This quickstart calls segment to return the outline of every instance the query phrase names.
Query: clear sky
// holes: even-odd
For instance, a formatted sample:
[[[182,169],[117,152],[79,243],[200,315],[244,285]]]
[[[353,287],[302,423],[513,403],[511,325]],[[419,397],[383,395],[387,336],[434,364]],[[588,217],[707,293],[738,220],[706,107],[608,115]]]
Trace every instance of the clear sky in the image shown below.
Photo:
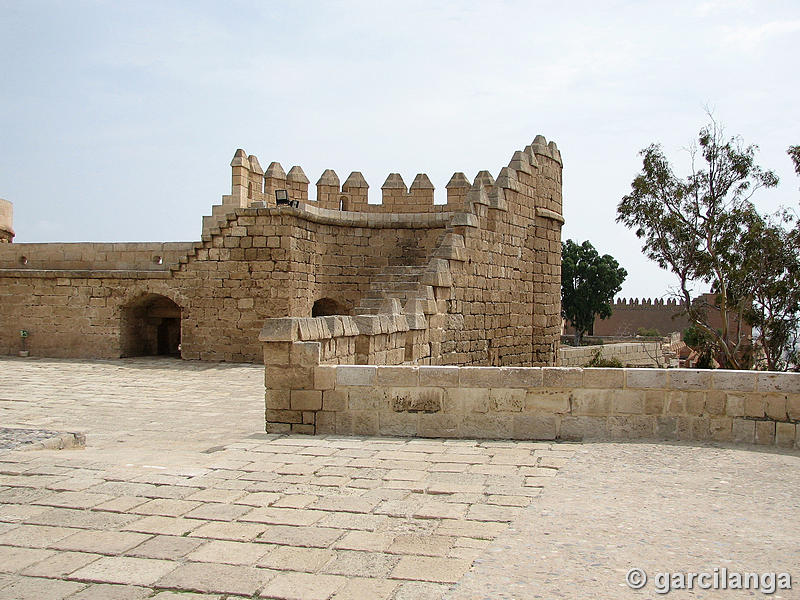
[[[264,169],[272,161],[302,166],[313,185],[325,168],[335,168],[342,181],[353,170],[362,170],[370,186],[370,200],[377,203],[386,174],[398,171],[409,185],[417,172],[426,172],[436,187],[437,201],[444,201],[446,182],[455,170],[473,177],[481,168],[496,173],[539,132],[557,142],[564,158],[564,239],[590,240],[601,253],[612,253],[629,272],[622,295],[660,297],[676,282],[643,257],[634,234],[614,221],[616,206],[641,166],[638,150],[660,141],[680,172],[689,164],[684,149],[706,121],[705,106],[734,134],[760,146],[759,162],[780,174],[781,186],[758,195],[758,204],[769,211],[782,204],[798,208],[800,190],[785,149],[800,142],[800,78],[796,67],[800,47],[800,2],[731,0],[648,2],[490,2],[182,2],[0,1],[0,196],[14,202],[17,242],[64,241],[197,241],[202,217],[230,188],[230,160],[238,147],[258,156]]]

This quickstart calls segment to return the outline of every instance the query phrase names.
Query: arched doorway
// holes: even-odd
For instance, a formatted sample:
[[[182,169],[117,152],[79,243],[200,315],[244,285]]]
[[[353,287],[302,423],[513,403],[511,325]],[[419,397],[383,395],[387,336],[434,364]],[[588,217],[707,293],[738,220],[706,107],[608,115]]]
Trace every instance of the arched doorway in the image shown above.
[[[140,356],[171,356],[180,357],[181,329],[181,307],[168,298],[157,294],[144,294],[123,307],[121,314],[121,357]]]
[[[339,315],[346,315],[350,313],[344,305],[331,298],[322,298],[315,301],[312,307],[312,317]]]

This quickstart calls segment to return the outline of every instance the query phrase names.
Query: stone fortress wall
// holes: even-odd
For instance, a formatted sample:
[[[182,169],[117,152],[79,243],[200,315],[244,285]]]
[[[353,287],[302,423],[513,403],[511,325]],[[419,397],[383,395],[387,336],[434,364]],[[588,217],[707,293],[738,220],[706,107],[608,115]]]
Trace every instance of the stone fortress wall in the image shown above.
[[[557,363],[560,323],[561,156],[555,144],[538,135],[532,144],[515,153],[496,178],[482,170],[471,183],[459,172],[447,183],[447,204],[434,205],[432,183],[421,173],[408,189],[399,174],[391,174],[382,187],[383,203],[368,205],[365,179],[355,171],[341,184],[335,172],[326,169],[317,184],[317,200],[309,200],[307,178],[299,166],[286,172],[275,162],[263,172],[256,157],[237,150],[232,163],[232,189],[204,220],[200,242],[153,244],[6,244],[0,247],[0,354],[14,354],[21,349],[20,330],[28,330],[27,348],[33,356],[106,358],[145,354],[178,353],[188,359],[261,362],[260,330],[266,320],[296,318],[308,335],[331,335],[328,351],[333,361],[471,365],[547,365]],[[275,191],[285,189],[296,206],[276,206]]]
[[[596,319],[594,325],[592,336],[634,336],[639,328],[656,329],[663,335],[676,331],[681,332],[689,326],[689,318],[685,315],[680,315],[683,306],[673,299],[630,298],[632,299],[618,298],[612,308],[612,315],[606,319]]]
[[[8,201],[0,198],[0,243],[8,243],[12,242],[14,237],[13,224],[13,205]]]
[[[266,324],[261,336],[264,344],[266,431],[284,433],[550,440],[617,439],[655,439],[752,443],[800,449],[800,374],[745,371],[638,368],[621,369],[558,367],[478,367],[345,365],[327,364],[320,341],[307,341],[300,328],[284,327],[280,336],[274,322]]]

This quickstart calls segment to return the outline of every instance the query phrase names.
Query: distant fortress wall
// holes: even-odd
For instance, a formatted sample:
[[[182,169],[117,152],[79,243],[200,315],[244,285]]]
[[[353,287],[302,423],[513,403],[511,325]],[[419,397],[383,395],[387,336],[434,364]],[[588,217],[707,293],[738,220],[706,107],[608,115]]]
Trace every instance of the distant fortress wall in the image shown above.
[[[627,299],[617,299],[613,307],[612,315],[606,319],[596,319],[594,324],[593,335],[598,336],[625,336],[636,335],[638,328],[656,329],[663,335],[676,331],[682,331],[689,326],[689,318],[683,312],[683,305],[674,300],[635,298]]]

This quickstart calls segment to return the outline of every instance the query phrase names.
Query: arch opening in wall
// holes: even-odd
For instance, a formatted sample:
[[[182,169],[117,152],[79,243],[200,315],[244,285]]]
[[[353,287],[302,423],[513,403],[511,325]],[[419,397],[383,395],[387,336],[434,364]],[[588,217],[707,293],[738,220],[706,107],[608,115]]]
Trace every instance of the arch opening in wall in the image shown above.
[[[181,357],[181,308],[173,300],[158,294],[144,294],[121,308],[120,353],[121,357],[144,356],[166,356]]]
[[[349,200],[347,196],[343,195],[340,197],[339,204],[339,210],[342,211],[348,211],[349,209]]]
[[[349,314],[347,307],[343,304],[331,298],[322,298],[315,301],[312,307],[312,317],[339,315],[345,315]]]

